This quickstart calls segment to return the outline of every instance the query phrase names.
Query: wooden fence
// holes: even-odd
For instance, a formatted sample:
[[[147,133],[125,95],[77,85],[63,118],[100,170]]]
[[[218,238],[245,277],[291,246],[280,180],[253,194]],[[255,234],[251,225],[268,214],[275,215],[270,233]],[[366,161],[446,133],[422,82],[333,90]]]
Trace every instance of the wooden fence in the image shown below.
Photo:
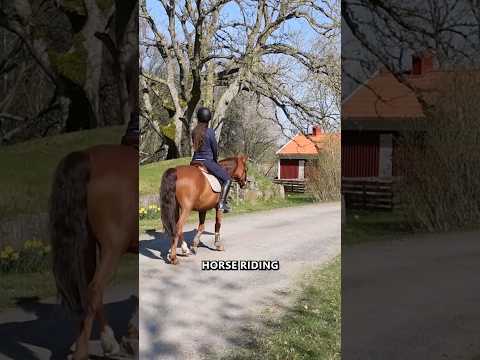
[[[342,193],[344,197],[346,208],[355,209],[377,209],[392,210],[398,206],[394,190],[396,180],[393,178],[384,179],[380,178],[342,178]]]
[[[305,181],[303,180],[285,180],[276,178],[272,181],[276,184],[280,184],[284,186],[284,188],[285,192],[296,193],[304,193],[305,191]]]

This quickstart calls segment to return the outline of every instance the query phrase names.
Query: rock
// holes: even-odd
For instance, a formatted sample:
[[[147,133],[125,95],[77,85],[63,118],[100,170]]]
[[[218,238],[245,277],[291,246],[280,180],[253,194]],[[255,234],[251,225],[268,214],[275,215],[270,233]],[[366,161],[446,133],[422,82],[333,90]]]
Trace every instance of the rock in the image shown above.
[[[273,190],[272,189],[268,189],[264,191],[263,198],[265,200],[269,200],[273,198],[274,198],[275,194]]]
[[[246,190],[245,193],[245,201],[251,202],[255,202],[261,197],[261,193],[259,191],[253,190]]]
[[[274,184],[273,186],[274,192],[277,198],[281,199],[285,199],[285,193],[283,185],[278,184]]]

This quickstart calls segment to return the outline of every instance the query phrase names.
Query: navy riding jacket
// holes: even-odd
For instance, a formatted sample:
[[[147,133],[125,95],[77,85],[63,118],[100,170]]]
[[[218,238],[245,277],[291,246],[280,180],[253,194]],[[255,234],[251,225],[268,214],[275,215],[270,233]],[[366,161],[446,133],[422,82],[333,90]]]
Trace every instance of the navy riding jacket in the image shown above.
[[[207,128],[203,144],[202,144],[201,148],[194,152],[193,159],[191,160],[196,160],[200,161],[205,160],[212,160],[217,162],[218,156],[218,145],[215,137],[215,133],[213,129]]]

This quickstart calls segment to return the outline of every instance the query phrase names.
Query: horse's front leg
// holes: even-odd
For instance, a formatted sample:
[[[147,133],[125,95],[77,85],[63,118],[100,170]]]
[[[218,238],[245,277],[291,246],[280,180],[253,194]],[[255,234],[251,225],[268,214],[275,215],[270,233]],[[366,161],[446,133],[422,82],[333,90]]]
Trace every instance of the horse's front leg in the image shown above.
[[[192,252],[196,254],[198,246],[199,245],[201,236],[205,228],[205,225],[206,211],[200,211],[199,214],[199,224],[197,230],[197,231],[193,240],[192,248]]]
[[[214,244],[216,248],[216,250],[220,251],[224,251],[224,246],[223,241],[222,241],[220,236],[220,232],[222,217],[223,212],[221,211],[217,208],[216,211],[215,233],[215,240]]]

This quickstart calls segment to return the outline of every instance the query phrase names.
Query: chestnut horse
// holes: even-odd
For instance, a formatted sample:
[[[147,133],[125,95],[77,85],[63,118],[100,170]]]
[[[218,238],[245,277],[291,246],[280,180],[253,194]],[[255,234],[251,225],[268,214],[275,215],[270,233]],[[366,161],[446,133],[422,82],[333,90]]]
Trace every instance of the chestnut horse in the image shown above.
[[[179,166],[166,170],[162,178],[160,190],[161,214],[162,223],[166,233],[170,238],[171,245],[169,255],[170,264],[178,264],[176,249],[180,239],[184,256],[190,252],[183,238],[183,227],[192,210],[199,211],[199,224],[192,245],[192,251],[196,253],[200,238],[205,228],[205,222],[206,212],[211,209],[216,208],[215,238],[215,246],[217,250],[223,251],[224,247],[221,241],[220,232],[222,212],[218,210],[218,205],[220,194],[213,192],[208,181],[199,168],[200,164],[192,162],[190,166]],[[220,165],[225,168],[233,180],[240,184],[241,188],[245,188],[247,181],[247,158],[243,155],[218,161]]]
[[[80,333],[76,341],[74,359],[88,359],[88,344],[94,319],[98,320],[100,324],[102,346],[105,353],[116,353],[120,348],[106,320],[103,307],[103,296],[105,288],[116,270],[122,255],[128,252],[138,253],[138,152],[134,147],[123,145],[98,145],[82,151],[73,152],[64,157],[57,167],[51,192],[49,216],[53,259],[53,271],[60,300],[67,309],[81,316]],[[138,331],[137,325],[130,321],[129,334],[135,336]]]

